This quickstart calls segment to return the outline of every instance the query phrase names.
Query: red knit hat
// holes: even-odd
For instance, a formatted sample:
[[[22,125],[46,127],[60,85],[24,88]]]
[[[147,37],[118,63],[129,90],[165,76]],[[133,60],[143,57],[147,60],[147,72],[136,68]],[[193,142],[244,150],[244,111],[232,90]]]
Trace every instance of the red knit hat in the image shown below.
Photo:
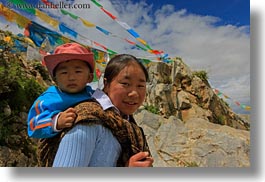
[[[49,72],[53,77],[54,75],[54,73],[53,72],[56,66],[60,63],[70,60],[81,60],[86,62],[90,65],[91,71],[92,73],[94,70],[94,65],[95,65],[94,61],[94,57],[92,52],[91,52],[87,49],[79,44],[75,43],[66,43],[55,48],[55,49],[53,54],[44,56],[44,61],[47,68]]]

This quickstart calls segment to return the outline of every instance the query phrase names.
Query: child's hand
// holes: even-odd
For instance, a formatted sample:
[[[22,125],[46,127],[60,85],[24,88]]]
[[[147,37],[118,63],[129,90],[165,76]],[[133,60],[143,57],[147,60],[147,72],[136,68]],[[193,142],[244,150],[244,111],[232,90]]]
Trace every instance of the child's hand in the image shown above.
[[[63,112],[61,112],[58,119],[56,128],[59,130],[66,128],[72,127],[75,120],[77,116],[77,115],[74,108],[69,108]]]

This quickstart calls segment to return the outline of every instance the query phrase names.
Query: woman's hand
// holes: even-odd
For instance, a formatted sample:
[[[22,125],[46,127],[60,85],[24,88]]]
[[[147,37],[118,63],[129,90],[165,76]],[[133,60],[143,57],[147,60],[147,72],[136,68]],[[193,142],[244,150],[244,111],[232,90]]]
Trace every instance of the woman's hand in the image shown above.
[[[72,127],[77,116],[77,115],[74,108],[69,108],[63,112],[61,112],[58,119],[56,128],[59,130],[66,128]]]
[[[152,157],[150,157],[148,152],[140,152],[136,154],[131,157],[127,163],[127,166],[130,167],[152,167],[152,162],[153,164],[154,160]]]

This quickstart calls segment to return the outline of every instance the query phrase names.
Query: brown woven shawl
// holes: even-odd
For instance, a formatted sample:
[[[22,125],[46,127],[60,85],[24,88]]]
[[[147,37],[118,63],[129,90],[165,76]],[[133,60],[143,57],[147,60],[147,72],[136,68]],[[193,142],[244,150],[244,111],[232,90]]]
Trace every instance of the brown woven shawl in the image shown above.
[[[126,165],[126,161],[127,162],[131,156],[141,151],[147,151],[151,154],[145,137],[141,127],[138,126],[133,118],[130,115],[130,122],[124,119],[112,109],[104,111],[98,103],[94,100],[80,103],[74,107],[76,111],[78,116],[76,119],[75,124],[89,124],[87,125],[96,124],[101,124],[106,127],[110,129],[113,134],[117,139],[121,145],[122,151],[118,161],[117,162],[117,166],[121,167]],[[37,154],[38,161],[38,165],[42,167],[48,167],[52,166],[53,161],[58,148],[60,142],[62,138],[70,129],[66,129],[59,134],[52,138],[42,139],[39,140]]]

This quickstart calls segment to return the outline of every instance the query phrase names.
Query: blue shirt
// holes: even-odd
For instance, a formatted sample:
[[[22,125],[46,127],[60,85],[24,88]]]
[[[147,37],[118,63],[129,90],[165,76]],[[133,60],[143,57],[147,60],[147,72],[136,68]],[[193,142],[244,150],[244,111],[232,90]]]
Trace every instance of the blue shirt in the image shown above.
[[[115,167],[121,152],[121,146],[117,140],[109,129],[100,125],[76,125],[63,137],[61,141],[57,152],[54,160],[53,167],[109,167]],[[101,106],[105,110],[114,107],[118,114],[120,113],[118,109],[113,105],[110,99],[104,92],[97,88],[92,96]]]

